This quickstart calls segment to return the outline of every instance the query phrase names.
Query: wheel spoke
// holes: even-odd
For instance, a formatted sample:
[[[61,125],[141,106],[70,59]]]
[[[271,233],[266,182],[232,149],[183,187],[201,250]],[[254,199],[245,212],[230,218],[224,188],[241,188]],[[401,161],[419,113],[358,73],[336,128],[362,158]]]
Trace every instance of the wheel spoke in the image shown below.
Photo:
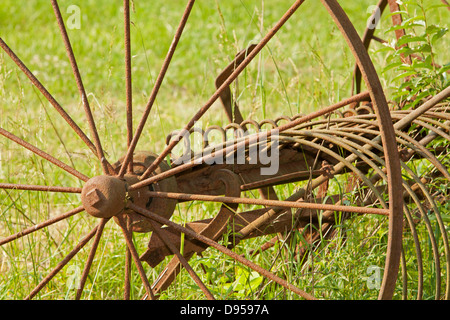
[[[190,14],[192,8],[196,0],[190,0],[187,5],[179,25],[177,29],[172,42],[154,86],[142,117],[131,142],[124,160],[123,165],[118,175],[122,178],[125,173],[130,162],[131,162],[133,154],[146,122],[149,114],[156,99],[158,93],[167,71],[179,41],[181,37]]]
[[[63,118],[90,149],[97,156],[97,151],[95,146],[69,115],[67,113],[55,99],[34,75],[24,64],[8,46],[3,40],[4,39],[0,38],[0,46],[10,57],[22,71],[29,79],[32,83],[44,96],[52,105]]]
[[[0,127],[0,134],[29,150],[48,161],[56,165],[67,172],[82,180],[86,182],[89,178],[75,169],[71,167],[50,155],[41,150],[7,131]]]
[[[53,192],[72,193],[81,193],[81,188],[70,187],[54,186],[34,185],[20,184],[16,184],[0,183],[0,189],[22,190],[37,191]]]
[[[130,203],[128,207],[143,216],[165,225],[169,226],[180,232],[184,233],[188,236],[196,239],[218,250],[239,262],[249,267],[263,276],[277,283],[306,299],[315,299],[313,296],[296,287],[284,280],[252,262],[230,250],[214,241],[193,231],[175,223],[167,219],[140,207]]]
[[[199,110],[182,130],[187,133],[206,112],[220,96],[223,91],[228,87],[249,64],[281,28],[285,23],[296,11],[305,0],[297,0],[288,10],[283,16],[275,25],[258,44],[246,57],[241,64],[237,66],[233,73],[228,78],[215,92],[205,104]],[[181,140],[183,136],[183,132],[180,132],[161,153],[157,158],[148,168],[141,177],[141,179],[147,179],[150,175]]]
[[[132,240],[131,234],[127,227],[127,224],[123,216],[117,216],[118,223],[122,230],[122,232],[127,244],[127,246],[133,259],[145,288],[148,296],[150,296],[152,300],[156,300],[152,290],[144,269],[139,258],[139,256]]]
[[[105,158],[101,143],[89,103],[81,76],[72,47],[59,7],[57,0],[51,0],[54,11],[57,21],[59,29],[63,39],[66,50],[75,78],[85,111],[92,136],[94,140],[98,158],[100,160],[103,170],[104,174],[110,173],[112,174],[114,173],[113,169],[111,172],[112,167]]]
[[[184,267],[188,272],[193,279],[201,289],[209,300],[214,300],[214,297],[189,264],[185,257],[184,257],[172,242],[168,238],[165,234],[163,230],[158,226],[150,219],[149,220],[153,230],[174,255],[176,255],[179,261]]]
[[[87,261],[86,262],[80,281],[79,286],[77,289],[76,298],[76,300],[79,300],[84,289],[85,283],[89,274],[90,269],[98,247],[99,242],[101,238],[104,228],[104,227],[109,220],[110,219],[102,219],[98,226],[93,244]]]
[[[84,207],[79,207],[65,213],[41,223],[33,226],[15,234],[7,237],[1,240],[0,241],[0,246],[29,234],[30,234],[43,228],[51,225],[55,223],[63,220],[83,211],[84,211]]]
[[[29,300],[33,298],[56,274],[60,272],[63,267],[82,249],[97,232],[99,225],[97,225],[90,233],[86,235],[70,253],[51,271],[32,291],[24,300]]]
[[[132,259],[130,250],[126,246],[125,265],[124,288],[124,300],[130,300],[131,286],[131,259]],[[127,230],[129,230],[129,220],[127,220]]]
[[[127,147],[130,148],[133,137],[133,133],[132,110],[133,109],[132,102],[132,82],[131,59],[131,52],[130,29],[130,0],[124,0],[124,36],[125,58],[125,70],[126,92],[126,115],[127,137]],[[131,159],[128,166],[127,171],[131,172],[133,168],[133,155],[131,155]]]

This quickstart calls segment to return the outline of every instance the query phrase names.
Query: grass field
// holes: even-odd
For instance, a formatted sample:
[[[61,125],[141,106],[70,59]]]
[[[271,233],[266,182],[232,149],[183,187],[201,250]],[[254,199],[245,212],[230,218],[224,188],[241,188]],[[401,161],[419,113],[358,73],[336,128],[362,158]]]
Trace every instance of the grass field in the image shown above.
[[[245,118],[260,120],[285,115],[305,114],[351,95],[351,82],[354,60],[339,31],[318,1],[307,1],[248,68],[232,88]],[[258,41],[292,4],[292,0],[233,0],[229,1],[209,0],[196,3],[137,149],[159,152],[165,147],[165,137],[172,131],[181,128],[214,91],[214,79],[239,51]],[[80,11],[80,24],[68,30],[107,158],[114,162],[126,153],[125,82],[122,7],[107,0],[59,1],[66,23],[73,17],[67,8],[74,4]],[[358,222],[341,229],[342,235],[310,257],[317,265],[314,270],[304,269],[290,255],[290,249],[275,251],[286,256],[283,264],[273,266],[283,277],[309,292],[328,299],[374,299],[378,292],[367,287],[369,266],[383,266],[387,228],[382,228],[367,240],[367,233],[386,223],[377,219],[360,218]],[[85,132],[89,131],[77,89],[50,3],[42,0],[2,0],[0,7],[0,36],[16,53]],[[99,162],[2,50],[0,54],[0,126],[89,176],[102,174]],[[23,298],[95,224],[87,215],[78,215],[60,224],[23,238],[0,251],[0,299]],[[133,119],[136,128],[185,5],[186,1],[152,1],[134,0],[132,13]],[[25,227],[78,206],[79,195],[1,190],[0,195],[0,237],[17,232]],[[217,284],[214,292],[220,299],[244,299],[251,296],[264,283],[264,289],[258,299],[296,299],[295,295],[265,283],[259,275],[237,265],[230,258],[212,251],[207,257],[196,257],[192,264],[195,270],[205,270],[202,277]],[[83,187],[80,181],[8,140],[0,138],[0,182]],[[109,224],[89,278],[84,299],[117,299],[122,298],[125,243],[117,226]],[[84,249],[37,297],[39,299],[74,298],[74,281],[78,275],[90,250]],[[203,299],[202,293],[186,273],[181,273],[175,284],[160,298],[167,299]],[[191,206],[178,205],[173,220],[182,222],[210,217],[219,207],[213,203],[196,203]],[[364,29],[374,1],[347,1],[340,1],[360,35]],[[393,72],[382,73],[387,54],[379,43],[369,49],[388,96],[398,82],[392,82]],[[432,8],[441,1],[426,0],[428,22],[448,27],[449,11],[441,7]],[[220,105],[214,104],[201,120],[201,127],[226,124],[225,117]],[[445,65],[450,59],[448,35],[434,47],[437,63]],[[133,272],[131,297],[139,300],[144,292],[138,274]],[[392,40],[394,32],[386,32],[390,26],[390,17],[383,15],[378,32],[381,37]],[[135,233],[135,242],[139,250],[145,250],[148,235]],[[264,239],[235,248],[245,256],[247,247],[259,247]],[[271,268],[270,256],[260,255],[254,262]],[[295,189],[294,185],[276,189],[280,195],[287,196]],[[160,270],[148,268],[148,277],[154,280]],[[434,285],[431,280],[425,298],[433,297]],[[421,15],[420,8],[411,7],[411,14]]]

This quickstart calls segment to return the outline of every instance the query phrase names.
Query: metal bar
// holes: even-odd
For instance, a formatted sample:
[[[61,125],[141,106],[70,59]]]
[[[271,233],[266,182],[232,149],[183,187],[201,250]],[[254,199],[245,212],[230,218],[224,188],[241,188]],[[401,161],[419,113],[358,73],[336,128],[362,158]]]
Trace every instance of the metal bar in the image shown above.
[[[61,14],[57,0],[51,0],[54,11],[57,21],[58,26],[63,39],[66,50],[75,78],[76,82],[82,101],[85,112],[96,149],[97,153],[96,154],[101,163],[104,174],[107,174],[112,167],[109,163],[109,167],[102,148],[102,147],[98,133],[89,103],[81,76],[67,31]],[[111,170],[111,175],[113,172]]]
[[[80,281],[79,286],[77,289],[76,298],[74,299],[78,300],[80,299],[85,285],[85,283],[89,274],[90,269],[98,247],[99,242],[101,238],[104,228],[104,227],[109,220],[110,219],[101,219],[101,220],[98,226],[95,237],[94,242],[84,268]]]
[[[389,215],[389,210],[385,209],[336,205],[316,203],[283,201],[277,200],[255,199],[239,197],[215,196],[206,195],[168,192],[154,191],[148,191],[148,197],[159,198],[174,199],[188,201],[192,201],[196,200],[201,201],[216,202],[240,204],[259,205],[289,208],[301,208],[323,210],[327,210],[365,214]]]
[[[125,58],[125,68],[126,90],[126,110],[127,142],[128,149],[131,145],[133,137],[133,133],[132,108],[132,81],[131,58],[131,52],[130,29],[130,0],[124,0],[124,36]],[[133,155],[131,155],[131,159],[128,166],[127,171],[132,173],[133,167],[133,160],[132,162]]]
[[[55,275],[60,272],[63,267],[83,248],[96,233],[99,226],[97,225],[90,233],[86,235],[70,253],[51,271],[32,291],[24,300],[29,300],[33,298]]]
[[[84,142],[90,149],[97,156],[97,151],[95,146],[89,139],[85,134],[67,113],[55,99],[47,90],[41,83],[16,55],[0,37],[0,46],[10,57],[29,79],[32,83],[44,96],[52,105],[70,126]]]
[[[146,274],[141,263],[129,231],[127,228],[127,224],[123,216],[119,215],[117,218],[118,223],[122,230],[123,235],[127,244],[127,246],[138,270],[138,271],[147,293],[151,298],[152,300],[156,300]]]
[[[196,0],[190,0],[187,5],[179,25],[177,29],[172,42],[154,86],[142,117],[131,142],[119,173],[119,177],[123,177],[132,158],[135,149],[144,127],[155,100],[165,76],[168,68],[173,57],[175,51],[183,32],[192,8]]]
[[[19,232],[13,235],[7,237],[1,240],[0,241],[0,246],[1,246],[12,241],[20,238],[48,226],[68,218],[74,215],[83,211],[84,211],[84,208],[80,206],[80,207],[76,208],[65,213],[33,226]]]
[[[150,219],[149,220],[153,230],[174,255],[176,255],[178,259],[184,267],[206,296],[210,300],[215,300],[214,297],[189,264],[185,257],[184,257],[176,247],[168,238],[165,234],[163,230]]]
[[[55,186],[32,185],[22,184],[16,184],[0,183],[0,189],[21,190],[38,191],[53,192],[74,193],[81,193],[82,189],[80,188],[69,187]]]
[[[56,165],[67,172],[82,180],[86,182],[89,178],[75,169],[71,167],[50,155],[41,150],[7,131],[0,127],[0,134],[29,150],[48,161]]]
[[[272,186],[285,183],[287,181],[291,182],[297,179],[308,177],[312,174],[313,175],[320,175],[326,172],[323,170],[315,170],[311,171],[302,171],[290,173],[283,175],[258,181],[245,184],[240,186],[240,189],[243,191],[249,190],[262,187]]]

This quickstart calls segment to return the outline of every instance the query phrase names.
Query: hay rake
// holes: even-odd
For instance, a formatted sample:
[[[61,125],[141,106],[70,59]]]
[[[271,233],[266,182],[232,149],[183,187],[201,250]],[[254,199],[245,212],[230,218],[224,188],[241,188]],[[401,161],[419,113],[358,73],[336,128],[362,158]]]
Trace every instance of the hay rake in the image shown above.
[[[335,0],[321,1],[341,32],[356,61],[354,91],[350,97],[309,114],[259,121],[244,119],[229,88],[258,54],[294,15],[304,1],[297,0],[260,41],[240,52],[217,78],[215,92],[180,131],[174,132],[167,137],[165,149],[159,153],[135,150],[186,25],[195,1],[189,0],[137,128],[133,131],[132,104],[130,29],[130,2],[124,1],[126,79],[127,97],[127,153],[115,163],[109,162],[106,157],[57,0],[51,0],[52,5],[82,100],[91,133],[90,139],[1,37],[0,46],[70,126],[97,158],[103,174],[89,177],[7,130],[0,127],[0,133],[6,138],[57,166],[83,182],[81,187],[75,187],[0,183],[0,189],[80,194],[79,206],[44,221],[35,223],[13,234],[2,236],[0,245],[4,248],[15,241],[76,215],[85,214],[98,222],[60,262],[30,290],[26,298],[30,299],[41,293],[50,281],[92,240],[92,245],[81,276],[76,295],[77,300],[81,298],[107,223],[112,220],[119,226],[128,249],[125,253],[124,298],[130,298],[130,265],[134,262],[145,291],[145,298],[157,298],[172,284],[181,270],[185,270],[208,299],[214,299],[216,289],[194,270],[191,261],[211,250],[220,252],[286,290],[308,300],[316,297],[276,272],[263,268],[255,262],[258,256],[280,243],[292,245],[297,265],[307,264],[308,253],[333,239],[337,232],[337,225],[359,216],[373,218],[376,226],[373,231],[387,229],[384,269],[378,295],[379,299],[391,299],[399,286],[406,299],[411,273],[409,266],[411,259],[417,262],[415,289],[418,299],[423,298],[423,287],[426,277],[422,260],[424,241],[430,243],[435,273],[435,299],[448,298],[450,289],[448,230],[440,213],[446,202],[446,194],[449,180],[447,143],[449,139],[448,87],[413,110],[390,109],[376,72],[367,51],[370,40],[376,38],[371,29],[366,31],[362,41],[342,8]],[[177,205],[195,201],[222,204],[216,212],[208,212],[208,218],[192,219],[184,223],[175,222],[173,218]],[[229,125],[200,128],[194,126],[216,101],[222,101]],[[233,248],[253,238],[267,239],[260,247],[248,248],[246,256],[236,253]],[[140,254],[133,240],[133,232],[150,234],[147,248]],[[142,262],[162,271],[152,285]],[[395,1],[379,1],[381,11],[389,4],[392,13],[399,10]],[[201,149],[191,148],[189,141],[196,134],[200,135]],[[417,228],[424,225],[429,239],[419,239]],[[276,189],[282,187],[290,189],[290,195],[281,197]],[[174,153],[176,147],[188,141],[181,156]],[[393,15],[393,24],[401,24],[401,15]],[[303,241],[296,241],[294,234],[301,234]],[[399,39],[403,35],[400,28],[396,35]],[[361,92],[362,79],[367,90]],[[401,268],[402,282],[397,278]],[[407,241],[403,239],[404,232],[408,233]],[[336,181],[342,188],[336,189]]]

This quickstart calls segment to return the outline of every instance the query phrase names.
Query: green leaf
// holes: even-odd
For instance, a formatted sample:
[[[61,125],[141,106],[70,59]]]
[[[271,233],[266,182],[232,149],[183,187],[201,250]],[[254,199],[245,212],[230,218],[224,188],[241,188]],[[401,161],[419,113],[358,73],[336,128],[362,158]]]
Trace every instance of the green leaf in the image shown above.
[[[383,68],[383,73],[385,73],[387,71],[397,67],[403,64],[401,61],[399,62],[400,61],[396,62],[390,64]]]
[[[448,72],[446,71],[450,70],[450,63],[447,64],[441,67],[438,71],[438,73],[442,74]]]
[[[414,71],[408,71],[410,72],[405,72],[397,76],[392,80],[393,82],[400,79],[410,76],[414,75],[417,73]]]
[[[427,42],[427,40],[426,36],[420,36],[404,35],[397,41],[397,45],[400,46],[404,44],[410,43],[413,42]]]
[[[421,100],[429,95],[430,95],[430,91],[428,90],[426,90],[422,92],[418,95],[416,97],[414,101],[411,105],[411,109],[412,108],[416,105],[421,102]]]
[[[448,31],[448,29],[446,28],[442,28],[434,35],[433,36],[431,40],[431,41],[433,44],[439,39],[443,37]]]

